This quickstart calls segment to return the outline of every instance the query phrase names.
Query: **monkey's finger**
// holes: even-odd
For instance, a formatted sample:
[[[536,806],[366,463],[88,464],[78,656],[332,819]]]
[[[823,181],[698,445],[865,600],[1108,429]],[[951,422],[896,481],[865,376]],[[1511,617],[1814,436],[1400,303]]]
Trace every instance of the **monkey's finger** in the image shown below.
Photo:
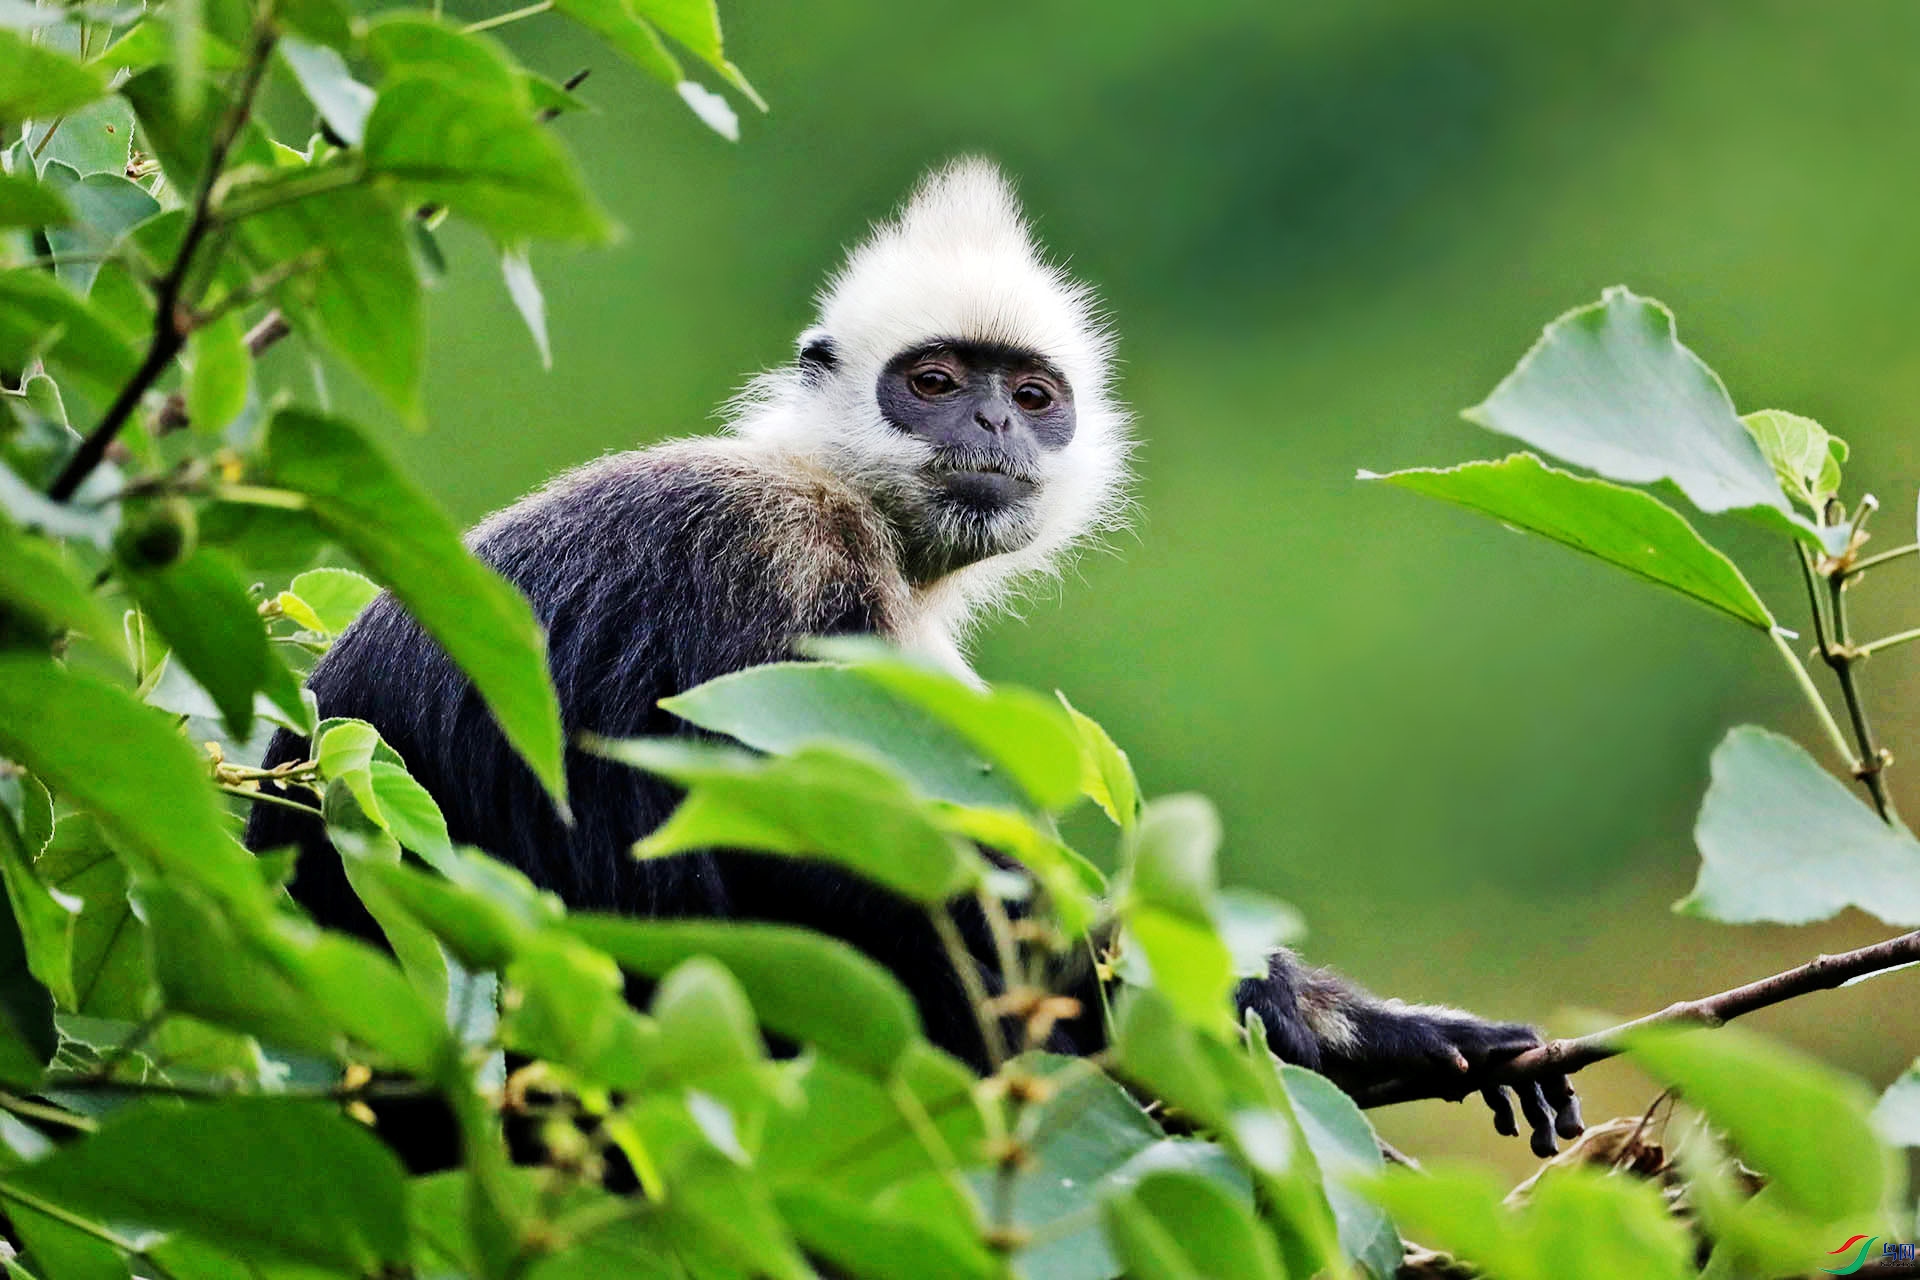
[[[1529,1080],[1518,1082],[1514,1087],[1518,1097],[1522,1113],[1531,1132],[1530,1146],[1534,1154],[1544,1159],[1553,1156],[1557,1150],[1553,1130],[1553,1121],[1539,1082]]]
[[[1570,1140],[1579,1136],[1585,1129],[1578,1098],[1566,1076],[1557,1075],[1544,1078],[1540,1083],[1549,1105],[1553,1107],[1555,1114],[1554,1130],[1561,1138]]]
[[[1510,1096],[1504,1085],[1491,1085],[1481,1091],[1481,1097],[1493,1114],[1494,1127],[1498,1133],[1510,1137],[1518,1136],[1518,1128]]]

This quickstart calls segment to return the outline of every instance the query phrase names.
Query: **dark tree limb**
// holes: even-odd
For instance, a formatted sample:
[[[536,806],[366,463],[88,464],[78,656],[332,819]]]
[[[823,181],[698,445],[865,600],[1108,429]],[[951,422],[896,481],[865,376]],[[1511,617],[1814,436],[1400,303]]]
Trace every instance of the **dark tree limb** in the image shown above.
[[[213,223],[213,195],[231,150],[249,118],[269,65],[276,38],[269,21],[263,20],[256,30],[237,95],[217,128],[174,262],[155,285],[155,314],[153,331],[145,357],[128,383],[120,390],[96,427],[83,440],[48,489],[48,497],[57,502],[67,502],[99,464],[145,394],[158,382],[185,344],[191,323],[184,304],[189,274],[199,248]]]
[[[1716,1027],[1742,1015],[1810,993],[1835,988],[1851,980],[1920,961],[1920,930],[1850,952],[1821,956],[1811,962],[1714,995],[1675,1003],[1657,1012],[1591,1035],[1551,1041],[1470,1077],[1438,1069],[1420,1076],[1402,1078],[1360,1090],[1354,1098],[1364,1109],[1430,1098],[1457,1099],[1489,1085],[1532,1079],[1551,1072],[1569,1074],[1622,1053],[1624,1039],[1633,1032],[1652,1027]]]

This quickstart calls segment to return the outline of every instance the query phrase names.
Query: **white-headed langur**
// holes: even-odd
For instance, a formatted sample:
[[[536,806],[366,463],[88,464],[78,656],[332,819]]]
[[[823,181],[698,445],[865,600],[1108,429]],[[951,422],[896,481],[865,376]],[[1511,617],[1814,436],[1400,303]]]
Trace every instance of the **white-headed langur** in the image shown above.
[[[548,634],[550,668],[567,733],[628,737],[695,732],[659,706],[660,700],[746,666],[793,658],[808,637],[877,636],[975,681],[963,653],[969,629],[1026,581],[1055,570],[1076,543],[1116,521],[1127,479],[1128,421],[1112,390],[1112,340],[1090,292],[1041,255],[1006,180],[986,161],[962,160],[927,176],[895,218],[878,226],[829,284],[791,363],[753,380],[723,433],[607,456],[575,469],[477,526],[471,548],[524,593]],[[574,907],[652,917],[719,917],[802,925],[843,939],[891,970],[915,998],[931,1041],[978,1066],[985,1050],[965,993],[923,911],[823,864],[719,850],[642,862],[630,850],[669,815],[678,795],[663,781],[575,749],[566,758],[574,821],[567,823],[501,734],[469,682],[389,594],[380,596],[337,641],[310,676],[321,714],[370,720],[439,803],[454,840],[489,850]],[[1540,1043],[1531,1028],[1377,997],[1279,951],[1267,977],[1242,983],[1237,1000],[1262,1018],[1276,1052],[1351,1089],[1412,1074],[1466,1073]],[[379,938],[317,823],[276,805],[253,811],[246,842],[255,850],[301,846],[294,892],[320,922]],[[1536,1151],[1579,1132],[1578,1105],[1565,1077],[1549,1076],[1516,1088]],[[1058,1026],[1051,1048],[1086,1053],[1102,1047],[1095,1015]],[[268,766],[307,755],[307,742],[282,731],[264,759]],[[1502,1132],[1518,1132],[1510,1097],[1498,1087],[1483,1093]],[[985,956],[988,944],[976,919],[967,931]],[[434,1158],[396,1142],[416,1167]]]

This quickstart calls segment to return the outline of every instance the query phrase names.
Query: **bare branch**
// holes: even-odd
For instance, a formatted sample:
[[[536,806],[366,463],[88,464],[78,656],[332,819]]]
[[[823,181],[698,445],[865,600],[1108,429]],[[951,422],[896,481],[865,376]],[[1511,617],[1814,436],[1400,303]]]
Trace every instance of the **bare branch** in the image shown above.
[[[282,311],[275,309],[268,312],[245,334],[244,341],[248,353],[256,359],[268,349],[291,332]],[[154,426],[155,434],[164,434],[190,425],[183,392],[175,391],[167,397],[157,415]]]
[[[1920,961],[1920,930],[1840,955],[1824,955],[1804,965],[1714,995],[1675,1003],[1660,1011],[1589,1036],[1555,1040],[1470,1077],[1436,1069],[1430,1074],[1391,1081],[1359,1091],[1354,1100],[1366,1108],[1431,1098],[1458,1098],[1490,1085],[1533,1079],[1550,1072],[1569,1074],[1622,1053],[1627,1035],[1651,1027],[1716,1027],[1742,1015],[1810,993],[1835,988],[1851,980]]]

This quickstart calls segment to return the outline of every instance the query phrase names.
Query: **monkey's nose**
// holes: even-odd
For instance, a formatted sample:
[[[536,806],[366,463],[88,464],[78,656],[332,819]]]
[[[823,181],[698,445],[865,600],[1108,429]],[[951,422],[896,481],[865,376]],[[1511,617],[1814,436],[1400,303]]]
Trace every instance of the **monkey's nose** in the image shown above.
[[[991,417],[984,411],[976,411],[974,416],[977,425],[993,435],[1002,435],[1009,431],[1011,424],[1011,416],[1006,414],[998,414]]]

